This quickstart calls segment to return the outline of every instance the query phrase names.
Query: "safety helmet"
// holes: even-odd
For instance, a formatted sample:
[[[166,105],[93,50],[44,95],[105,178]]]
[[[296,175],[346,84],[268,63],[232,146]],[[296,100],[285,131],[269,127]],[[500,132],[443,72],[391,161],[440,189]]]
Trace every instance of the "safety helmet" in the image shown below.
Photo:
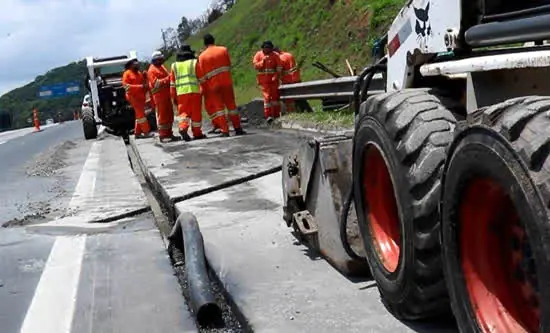
[[[159,51],[155,51],[152,55],[152,60],[156,60],[161,59],[164,57],[162,53]]]

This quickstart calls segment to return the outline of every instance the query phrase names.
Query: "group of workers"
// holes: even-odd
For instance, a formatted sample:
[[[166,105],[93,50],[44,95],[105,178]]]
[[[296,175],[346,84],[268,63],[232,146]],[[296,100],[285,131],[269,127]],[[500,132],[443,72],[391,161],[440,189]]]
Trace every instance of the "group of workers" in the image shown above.
[[[146,72],[140,72],[138,59],[133,59],[126,64],[123,81],[127,99],[135,111],[135,138],[151,136],[151,129],[145,113],[147,94],[151,94],[151,103],[157,112],[158,131],[161,142],[183,140],[187,141],[207,138],[202,131],[202,98],[213,128],[212,132],[219,131],[222,137],[229,137],[228,117],[237,135],[246,134],[241,125],[241,120],[236,103],[231,70],[231,61],[227,48],[215,44],[215,39],[210,33],[204,37],[204,49],[197,58],[194,52],[189,45],[184,45],[176,55],[176,60],[169,70],[165,67],[163,54],[158,51],[153,54],[151,64]],[[257,73],[257,83],[261,88],[264,99],[264,116],[268,123],[281,115],[281,105],[279,91],[280,84],[296,83],[301,81],[300,74],[293,56],[275,47],[272,42],[267,41],[262,44],[262,49],[253,57],[253,65]],[[180,137],[175,136],[172,129],[174,118],[174,106],[177,106],[177,119]],[[287,112],[294,112],[296,108],[294,101],[285,100]],[[192,139],[188,133],[191,126]]]

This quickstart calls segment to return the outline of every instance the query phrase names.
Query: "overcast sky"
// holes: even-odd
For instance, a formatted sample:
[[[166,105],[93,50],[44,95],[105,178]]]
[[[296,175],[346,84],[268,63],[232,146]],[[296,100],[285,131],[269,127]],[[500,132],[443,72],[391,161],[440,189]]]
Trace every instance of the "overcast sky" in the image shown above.
[[[144,56],[149,57],[156,47],[161,46],[161,29],[169,27],[176,28],[182,16],[195,17],[201,14],[212,0],[0,0],[0,96],[12,89],[25,84],[52,68],[62,66],[73,61],[78,61],[89,55],[98,56],[106,56],[123,54],[133,49],[138,50],[138,57]]]

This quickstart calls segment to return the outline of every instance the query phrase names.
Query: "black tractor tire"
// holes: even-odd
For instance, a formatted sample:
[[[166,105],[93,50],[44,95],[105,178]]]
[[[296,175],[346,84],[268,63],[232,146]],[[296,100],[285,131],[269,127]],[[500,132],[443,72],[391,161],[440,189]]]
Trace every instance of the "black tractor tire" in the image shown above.
[[[550,332],[550,119],[548,113],[550,109],[550,97],[529,96],[509,100],[477,111],[452,142],[444,170],[441,204],[444,269],[453,311],[461,332]]]
[[[442,269],[440,238],[440,221],[438,210],[440,191],[440,178],[448,148],[453,139],[453,134],[456,127],[456,118],[451,111],[460,107],[456,101],[430,89],[407,89],[397,92],[381,94],[370,98],[362,104],[356,123],[353,164],[353,178],[355,205],[368,262],[381,295],[382,302],[393,315],[402,320],[415,320],[438,316],[445,316],[451,313]],[[393,240],[399,251],[381,251]],[[383,234],[378,230],[385,230],[391,240],[383,239]],[[394,254],[384,258],[384,253]]]
[[[87,110],[82,113],[82,122],[85,140],[89,140],[97,138],[98,134],[98,131],[93,112]]]

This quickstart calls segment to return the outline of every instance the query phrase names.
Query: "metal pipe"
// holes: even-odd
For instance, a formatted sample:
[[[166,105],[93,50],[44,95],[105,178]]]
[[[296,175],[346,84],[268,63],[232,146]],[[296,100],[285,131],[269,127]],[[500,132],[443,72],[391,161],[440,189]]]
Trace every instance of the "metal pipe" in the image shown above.
[[[495,46],[500,45],[532,41],[550,39],[550,15],[541,15],[533,17],[514,20],[501,22],[495,22],[473,26],[465,32],[465,40],[467,44],[473,47]]]
[[[192,309],[200,326],[205,327],[214,325],[218,327],[223,323],[222,310],[216,302],[216,299],[210,288],[211,283],[208,274],[205,257],[203,238],[196,218],[192,213],[184,212],[178,218],[168,238],[173,244],[184,252],[186,274],[189,286],[189,302]]]

